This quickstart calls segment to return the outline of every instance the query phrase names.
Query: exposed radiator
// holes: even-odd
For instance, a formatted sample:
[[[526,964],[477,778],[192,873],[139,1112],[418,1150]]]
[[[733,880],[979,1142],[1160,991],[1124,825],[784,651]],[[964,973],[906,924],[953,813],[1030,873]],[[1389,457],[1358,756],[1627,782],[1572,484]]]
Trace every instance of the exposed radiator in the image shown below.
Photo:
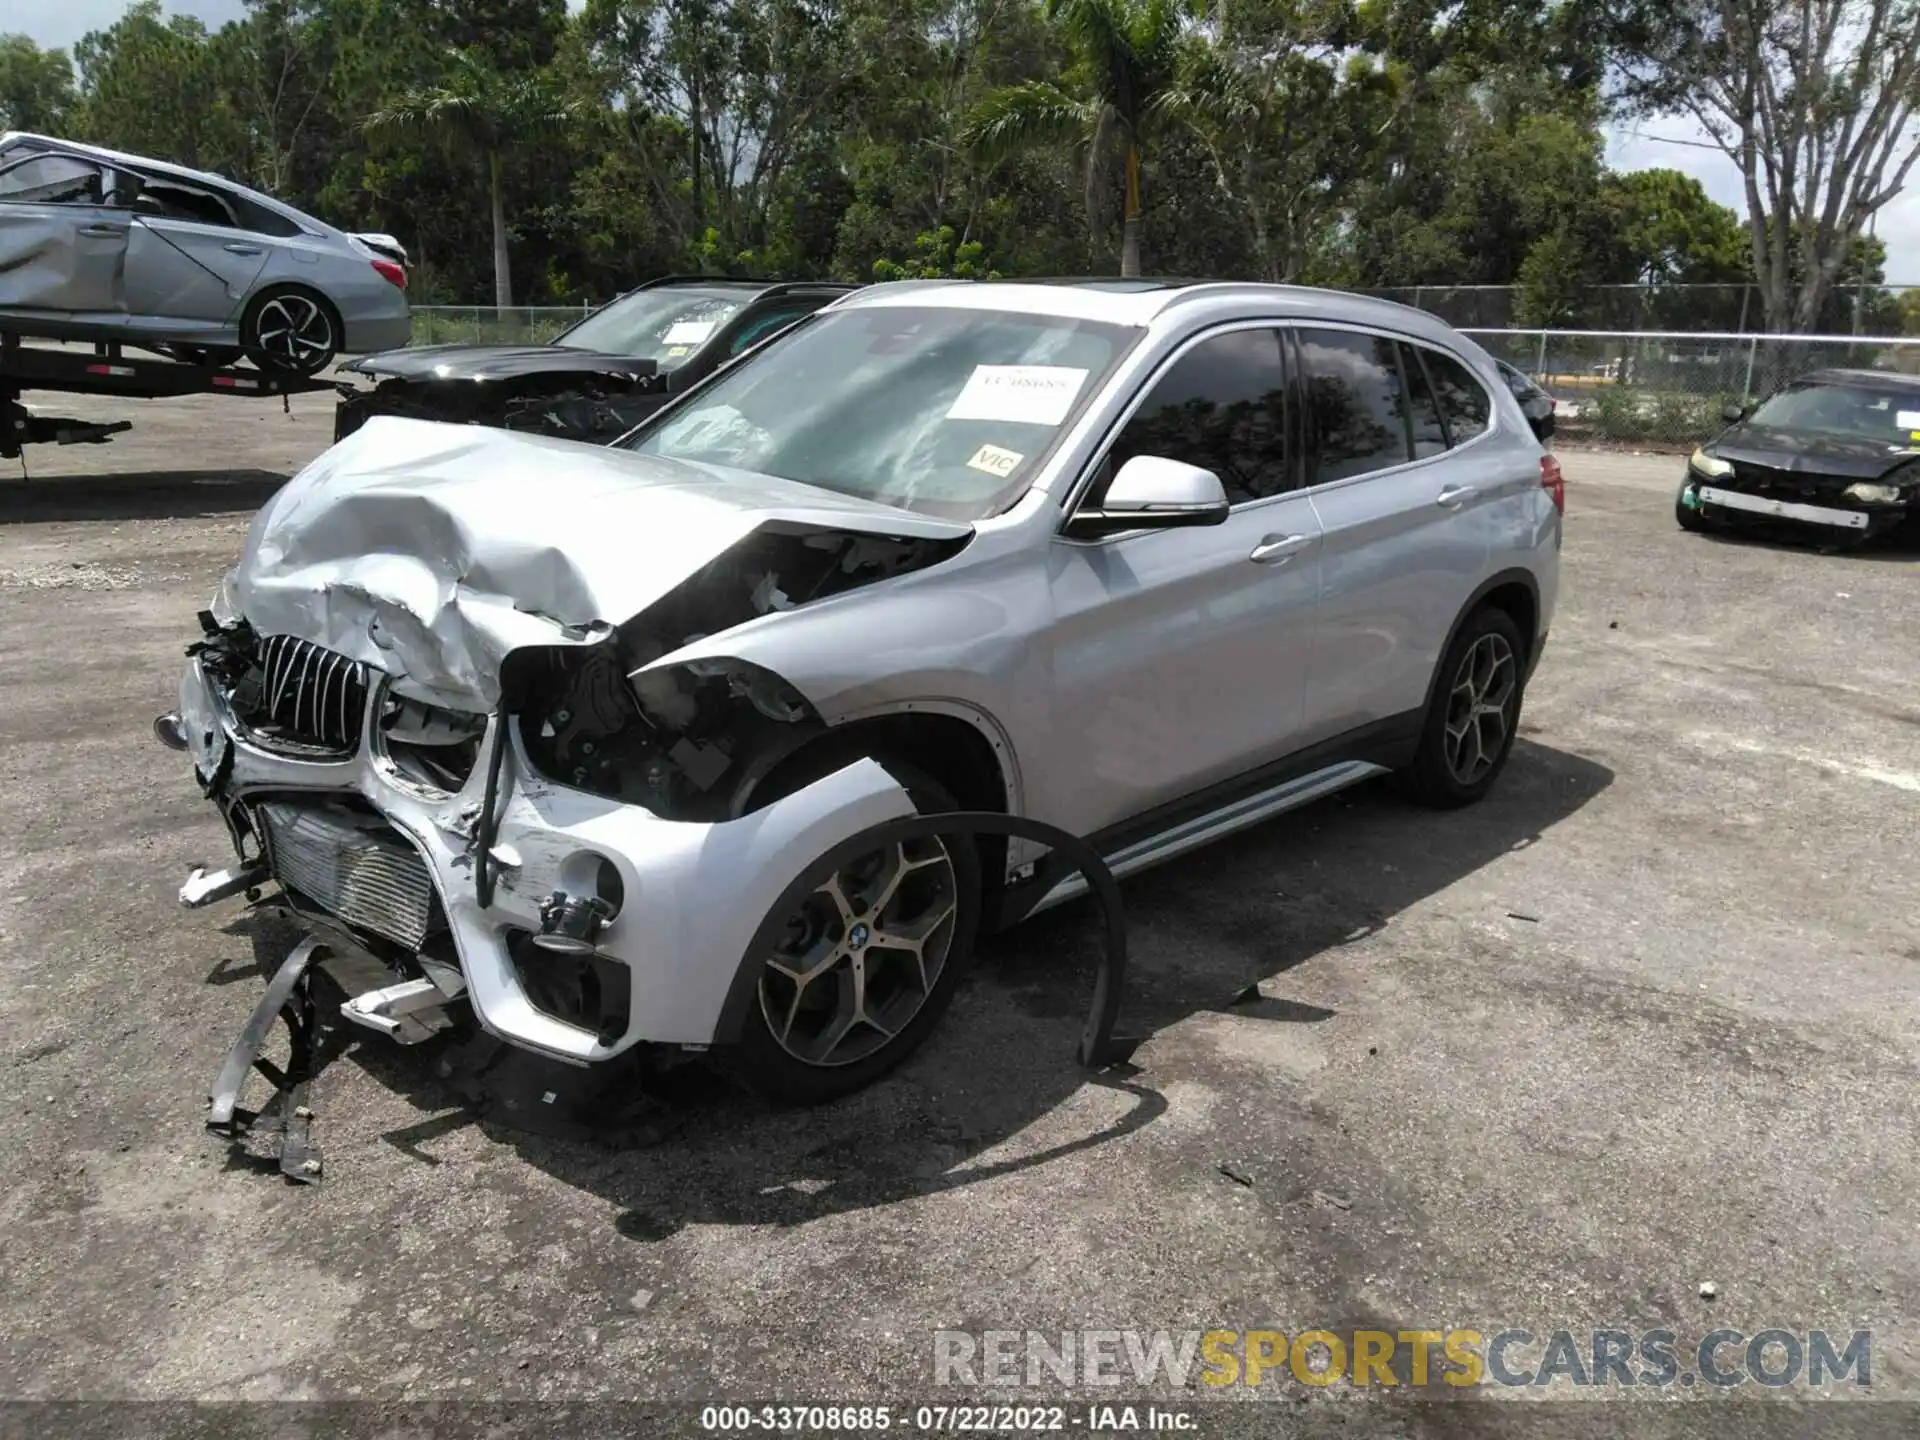
[[[273,802],[256,807],[265,831],[269,861],[276,880],[339,919],[416,950],[442,924],[426,865],[415,849],[378,818],[331,805],[301,805]]]

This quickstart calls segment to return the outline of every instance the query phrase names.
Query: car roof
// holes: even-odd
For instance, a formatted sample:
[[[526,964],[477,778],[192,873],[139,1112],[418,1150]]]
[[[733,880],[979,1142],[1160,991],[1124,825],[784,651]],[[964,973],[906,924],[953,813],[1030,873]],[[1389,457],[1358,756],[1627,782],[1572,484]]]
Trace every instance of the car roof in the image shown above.
[[[62,151],[110,164],[135,167],[172,178],[214,186],[236,192],[308,228],[318,227],[328,233],[342,233],[271,195],[264,194],[228,177],[126,152],[26,131],[10,131],[0,134],[0,144],[22,139],[37,142],[53,150]]]
[[[1176,312],[1198,324],[1246,317],[1250,312],[1275,320],[1319,320],[1375,326],[1461,348],[1479,348],[1430,312],[1373,297],[1319,288],[1236,281],[1128,280],[1108,279],[979,282],[950,280],[898,281],[867,286],[834,303],[835,310],[900,305],[1012,311],[1143,327]]]
[[[663,276],[642,283],[629,292],[685,286],[712,289],[732,289],[748,291],[756,294],[773,291],[846,293],[862,287],[845,282],[821,280],[778,280],[768,278],[688,274]]]
[[[1920,376],[1902,372],[1839,368],[1832,368],[1809,373],[1799,378],[1796,383],[1820,385],[1853,384],[1920,393]]]

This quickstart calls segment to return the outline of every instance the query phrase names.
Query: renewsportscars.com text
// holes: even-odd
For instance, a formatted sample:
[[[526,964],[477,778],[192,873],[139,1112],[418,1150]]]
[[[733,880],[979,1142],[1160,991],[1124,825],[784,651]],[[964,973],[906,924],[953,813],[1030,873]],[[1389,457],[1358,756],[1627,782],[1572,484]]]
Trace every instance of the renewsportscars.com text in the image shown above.
[[[1060,1332],[1004,1330],[934,1332],[934,1383],[945,1386],[1028,1387],[1095,1386],[1250,1387],[1291,1382],[1312,1386],[1397,1387],[1713,1387],[1872,1386],[1872,1332],[1715,1329],[1690,1340],[1669,1329],[1536,1332],[1514,1327],[1489,1331],[1460,1328],[1381,1330],[1087,1330]]]

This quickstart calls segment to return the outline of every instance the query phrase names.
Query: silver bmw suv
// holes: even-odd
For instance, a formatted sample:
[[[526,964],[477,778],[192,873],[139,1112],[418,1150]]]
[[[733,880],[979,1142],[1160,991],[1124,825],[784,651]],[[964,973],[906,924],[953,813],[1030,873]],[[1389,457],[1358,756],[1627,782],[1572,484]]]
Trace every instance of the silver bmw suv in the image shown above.
[[[1554,609],[1564,494],[1560,472],[1484,351],[1425,313],[1345,294],[1241,284],[932,284],[856,291],[696,388],[613,447],[380,417],[314,461],[265,506],[209,612],[162,739],[188,752],[240,855],[232,870],[189,878],[187,903],[265,890],[364,979],[342,1013],[403,1040],[469,1019],[516,1046],[589,1066],[662,1049],[712,1050],[766,1094],[820,1100],[863,1085],[913,1051],[939,1019],[981,929],[1072,897],[1026,840],[908,839],[811,870],[884,821],[935,810],[1006,811],[1091,840],[1122,876],[1387,771],[1437,806],[1477,801],[1501,773]]]

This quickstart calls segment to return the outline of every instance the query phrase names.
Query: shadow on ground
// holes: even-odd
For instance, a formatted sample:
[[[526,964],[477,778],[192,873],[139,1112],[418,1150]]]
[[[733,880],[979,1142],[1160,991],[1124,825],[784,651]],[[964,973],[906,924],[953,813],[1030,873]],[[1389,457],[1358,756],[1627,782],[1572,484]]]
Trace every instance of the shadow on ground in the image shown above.
[[[256,469],[143,472],[0,479],[0,523],[21,522],[98,521],[199,518],[255,511],[285,483],[287,475]]]
[[[1149,1074],[1123,1065],[1095,1075],[1074,1062],[1101,948],[1097,907],[1083,900],[986,940],[951,1010],[924,1049],[886,1080],[833,1105],[806,1110],[776,1108],[740,1094],[700,1062],[680,1067],[641,1096],[630,1079],[546,1062],[484,1039],[402,1050],[378,1041],[352,1044],[351,1054],[372,1077],[436,1115],[382,1137],[421,1164],[438,1164],[433,1141],[471,1123],[563,1182],[600,1195],[616,1207],[619,1233],[645,1243],[697,1224],[786,1225],[946,1191],[1097,1147],[1152,1124],[1166,1107]],[[1386,784],[1365,785],[1137,878],[1125,886],[1131,966],[1120,1019],[1122,1035],[1149,1036],[1203,1010],[1223,1010],[1285,1026],[1321,1024],[1334,1011],[1260,993],[1260,983],[1381,929],[1396,914],[1508,853],[1531,845],[1611,784],[1613,772],[1584,758],[1522,740],[1494,796],[1469,810],[1439,813],[1408,805]],[[1022,1133],[1088,1086],[1103,1091],[1075,1112],[1101,1118],[1040,1145]],[[324,1125],[326,1076],[316,1087]]]

